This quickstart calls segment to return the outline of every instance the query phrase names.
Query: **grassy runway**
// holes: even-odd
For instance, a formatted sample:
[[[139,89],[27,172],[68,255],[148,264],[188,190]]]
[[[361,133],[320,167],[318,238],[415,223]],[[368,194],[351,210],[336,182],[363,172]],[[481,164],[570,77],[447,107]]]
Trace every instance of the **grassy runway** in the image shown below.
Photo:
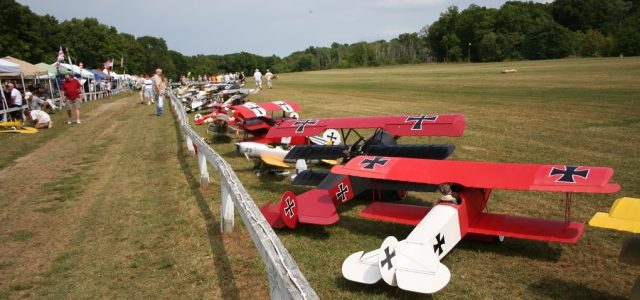
[[[0,161],[0,178],[5,196],[0,199],[0,298],[266,298],[268,293],[263,267],[238,217],[234,234],[219,234],[219,193],[215,172],[210,170],[213,183],[200,188],[196,159],[188,156],[171,117],[155,118],[150,107],[135,104],[137,94],[85,104],[83,124],[67,126],[61,113],[54,115],[55,127],[35,135],[0,135],[0,140],[7,146]],[[303,105],[302,117],[435,113],[463,113],[468,123],[464,138],[402,138],[402,142],[456,143],[453,159],[608,166],[617,170],[614,179],[622,185],[622,191],[614,195],[574,195],[572,219],[586,223],[596,211],[607,211],[614,199],[623,196],[640,197],[640,186],[635,172],[640,166],[640,58],[576,59],[504,63],[420,65],[282,74],[271,90],[266,89],[251,98],[254,102],[287,99]],[[355,298],[362,299],[471,298],[579,299],[626,298],[640,269],[617,263],[620,247],[627,234],[588,227],[577,245],[565,245],[510,239],[494,244],[463,241],[442,261],[453,273],[449,286],[432,296],[405,292],[381,283],[369,286],[343,280],[340,269],[343,260],[354,251],[376,249],[387,235],[404,238],[413,228],[366,220],[358,217],[368,200],[360,198],[338,208],[342,220],[332,227],[302,226],[295,230],[276,231],[317,293],[324,299]],[[564,194],[495,191],[488,207],[494,212],[562,219],[564,215]],[[231,163],[258,205],[275,200],[292,187],[283,179],[253,176],[252,163],[235,153],[233,143],[213,143],[214,147]],[[407,202],[432,205],[437,194],[411,193]],[[518,73],[500,74],[503,68],[516,68]],[[295,187],[296,194],[307,189]],[[203,126],[196,129],[206,136]]]
[[[616,170],[614,180],[622,184],[622,191],[615,195],[574,195],[571,219],[586,223],[596,211],[607,211],[614,199],[623,196],[640,196],[640,186],[635,172],[640,166],[640,58],[610,59],[573,59],[506,63],[421,65],[282,74],[271,90],[266,89],[254,96],[256,102],[281,99],[287,99],[303,105],[302,117],[437,113],[463,113],[468,124],[463,138],[431,138],[432,142],[452,142],[458,146],[453,159],[511,162],[610,166]],[[442,262],[451,269],[452,279],[448,286],[433,298],[569,298],[573,299],[626,297],[640,270],[617,263],[617,257],[625,234],[588,227],[580,241],[575,246],[510,239],[496,245],[463,241]],[[332,227],[304,226],[294,231],[277,231],[311,283],[323,298],[416,298],[415,294],[404,292],[381,283],[373,286],[352,283],[342,278],[340,269],[343,260],[353,252],[378,248],[385,236],[405,237],[413,228],[361,219],[357,216],[367,203],[366,198],[338,208],[342,220]],[[494,191],[488,206],[489,211],[557,219],[564,218],[564,194]],[[231,144],[215,144],[216,148],[230,161],[258,204],[278,200],[283,191],[292,189],[287,182],[271,178],[256,178],[250,171],[252,164],[234,153]],[[432,205],[437,194],[410,193],[410,202]],[[424,138],[402,138],[402,142],[429,142]],[[516,68],[518,73],[500,74],[504,68]],[[292,188],[297,194],[306,188]]]

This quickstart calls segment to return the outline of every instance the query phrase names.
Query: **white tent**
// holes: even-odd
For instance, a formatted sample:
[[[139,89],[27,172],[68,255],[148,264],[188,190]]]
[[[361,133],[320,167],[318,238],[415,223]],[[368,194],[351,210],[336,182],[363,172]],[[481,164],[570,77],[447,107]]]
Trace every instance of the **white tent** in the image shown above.
[[[0,59],[0,77],[17,77],[15,76],[21,77],[23,71],[19,64],[14,63],[8,60]],[[2,106],[5,109],[0,110],[2,114],[1,121],[6,121],[7,119],[8,107],[8,103],[6,98],[4,92],[2,92],[0,97],[2,98]],[[0,85],[2,85],[1,80],[0,81]]]
[[[3,59],[0,59],[0,71],[4,76],[6,72],[7,74],[8,72],[7,76],[12,76],[12,73],[15,76],[19,76],[22,71],[21,67],[17,64]]]
[[[63,63],[61,65],[67,68],[72,70],[74,74],[80,74],[82,78],[93,79],[95,78],[94,74],[89,71],[82,69],[82,73],[80,70],[80,67],[76,65],[72,65]],[[51,65],[53,66],[56,64],[55,63]]]

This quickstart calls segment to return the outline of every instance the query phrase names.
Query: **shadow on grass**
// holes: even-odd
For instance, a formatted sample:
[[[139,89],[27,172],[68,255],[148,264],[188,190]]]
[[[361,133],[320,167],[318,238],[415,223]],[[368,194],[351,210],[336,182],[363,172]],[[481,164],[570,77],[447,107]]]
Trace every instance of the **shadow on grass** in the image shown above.
[[[465,250],[491,252],[502,256],[521,257],[539,261],[558,262],[562,253],[562,248],[558,245],[548,242],[534,241],[511,238],[507,238],[504,242],[484,242],[464,239],[455,247]]]
[[[239,292],[232,274],[231,264],[223,242],[222,234],[216,225],[221,223],[210,210],[204,197],[200,191],[200,181],[199,176],[195,177],[192,169],[187,161],[188,155],[184,149],[183,144],[183,136],[179,125],[175,118],[172,119],[175,127],[177,140],[177,157],[184,175],[188,183],[190,188],[195,196],[198,207],[205,221],[209,241],[212,252],[213,262],[218,279],[223,299],[239,299]]]
[[[625,299],[627,298],[617,295],[612,295],[606,291],[602,291],[591,288],[583,284],[569,281],[562,278],[545,277],[538,282],[529,285],[528,289],[537,294],[543,297],[551,299]],[[602,285],[606,285],[606,279],[603,279]]]
[[[421,294],[407,291],[389,285],[382,280],[372,285],[364,284],[350,281],[340,276],[335,276],[335,285],[342,290],[351,291],[355,293],[359,293],[366,298],[379,298],[402,299],[433,299],[432,295],[426,294]]]
[[[232,140],[232,138],[231,137],[227,135],[213,134],[213,135],[210,140],[210,143],[215,144],[227,144],[231,142]]]

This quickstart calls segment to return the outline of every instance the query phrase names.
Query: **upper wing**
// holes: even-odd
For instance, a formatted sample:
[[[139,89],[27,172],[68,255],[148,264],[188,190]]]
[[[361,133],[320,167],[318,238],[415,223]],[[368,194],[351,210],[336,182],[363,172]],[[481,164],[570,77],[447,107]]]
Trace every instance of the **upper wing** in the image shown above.
[[[234,115],[239,115],[243,118],[246,119],[265,116],[269,113],[275,111],[282,110],[288,112],[300,111],[301,107],[297,104],[286,100],[279,101],[267,102],[258,104],[253,102],[248,102],[241,105],[236,105],[231,108],[235,111]]]
[[[612,168],[600,167],[556,165],[547,165],[504,163],[421,159],[372,156],[360,156],[351,160],[345,165],[336,166],[332,168],[332,173],[361,177],[432,184],[455,183],[468,187],[505,189],[510,190],[525,190],[567,192],[614,193],[620,190],[619,184],[609,182],[614,172]]]
[[[309,136],[318,135],[327,129],[352,129],[381,128],[392,135],[399,136],[448,136],[457,137],[463,135],[465,126],[464,116],[460,114],[445,114],[441,115],[392,116],[351,117],[345,118],[290,120],[284,122],[279,126],[270,130],[266,137],[301,136]]]

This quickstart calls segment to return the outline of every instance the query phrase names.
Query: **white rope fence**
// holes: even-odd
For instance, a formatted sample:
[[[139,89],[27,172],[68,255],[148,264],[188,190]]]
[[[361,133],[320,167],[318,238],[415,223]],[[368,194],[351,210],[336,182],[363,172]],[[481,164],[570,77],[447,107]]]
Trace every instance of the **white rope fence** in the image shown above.
[[[271,299],[319,299],[318,295],[313,290],[291,256],[264,217],[242,184],[229,164],[201,137],[191,128],[183,106],[173,93],[169,93],[171,102],[185,138],[189,152],[198,155],[201,182],[209,182],[209,176],[207,166],[207,162],[220,174],[221,196],[221,232],[226,233],[233,232],[234,222],[234,205],[248,230],[267,269]]]

